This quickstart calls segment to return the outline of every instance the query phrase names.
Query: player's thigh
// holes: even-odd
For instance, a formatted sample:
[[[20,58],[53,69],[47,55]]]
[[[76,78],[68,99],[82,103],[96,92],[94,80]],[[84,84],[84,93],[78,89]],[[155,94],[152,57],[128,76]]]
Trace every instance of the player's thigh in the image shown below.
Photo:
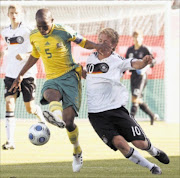
[[[112,142],[116,148],[122,151],[127,152],[129,151],[129,146],[127,142],[124,138],[123,136],[119,135],[115,136],[114,135]]]
[[[91,124],[95,131],[104,143],[108,146],[115,151],[118,149],[114,146],[112,139],[113,141],[114,136],[120,135],[119,134],[114,127],[112,123],[110,118],[106,115],[106,112],[102,112],[100,113],[88,113],[89,120]]]
[[[149,144],[147,140],[148,139],[144,140],[136,140],[132,141],[132,144],[136,147],[143,150],[147,149]]]
[[[61,95],[60,99],[57,96],[54,100],[54,101],[58,101],[61,100],[62,98],[62,102],[63,110],[71,106],[74,110],[76,113],[76,117],[77,115],[78,110],[79,112],[81,98],[80,97],[81,89],[79,86],[80,82],[77,77],[75,73],[75,71],[71,71],[66,74],[57,78],[48,80],[44,83],[44,84],[41,92],[42,96],[40,101],[42,105],[50,103],[49,102],[44,96],[44,94],[47,90],[52,89],[59,91]]]
[[[131,91],[133,96],[135,96],[139,97],[141,93],[142,89],[141,85],[142,87],[142,83],[143,77],[141,75],[137,75],[135,72],[135,75],[134,73],[132,77],[131,75]]]
[[[35,96],[36,87],[35,83],[35,79],[32,77],[28,78],[23,79],[22,83],[21,84],[21,89],[23,96],[24,103],[25,102],[29,102],[33,100],[34,100]]]
[[[54,79],[52,79],[46,80],[44,84],[43,85],[41,92],[41,96],[40,103],[43,105],[49,104],[52,101],[60,101],[62,98],[62,92],[63,94],[62,88],[59,83],[57,83],[58,78]]]
[[[78,80],[78,79],[75,72],[73,71],[72,71],[63,76],[65,79],[66,80],[62,80],[63,100],[63,109],[65,109],[71,106],[74,110],[76,114],[76,116],[78,115],[77,113],[79,112],[81,100],[81,89],[80,84],[81,86],[80,80]]]
[[[44,97],[49,103],[53,101],[60,101],[62,99],[62,95],[61,95],[60,91],[59,91],[55,89],[48,89],[44,91],[43,95]]]

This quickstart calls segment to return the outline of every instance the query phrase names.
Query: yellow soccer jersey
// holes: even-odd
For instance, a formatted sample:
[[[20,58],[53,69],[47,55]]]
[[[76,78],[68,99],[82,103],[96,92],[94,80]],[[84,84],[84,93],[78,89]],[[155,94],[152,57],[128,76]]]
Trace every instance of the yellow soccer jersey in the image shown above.
[[[36,58],[37,58],[41,57],[43,61],[45,69],[46,77],[48,79],[53,79],[61,76],[70,71],[74,69],[79,66],[74,62],[71,52],[71,40],[82,47],[84,47],[86,42],[86,38],[83,37],[69,27],[67,26],[63,26],[58,24],[54,24],[52,29],[48,35],[44,35],[44,36],[40,33],[38,29],[36,29],[31,32],[30,39],[33,49],[31,55]]]

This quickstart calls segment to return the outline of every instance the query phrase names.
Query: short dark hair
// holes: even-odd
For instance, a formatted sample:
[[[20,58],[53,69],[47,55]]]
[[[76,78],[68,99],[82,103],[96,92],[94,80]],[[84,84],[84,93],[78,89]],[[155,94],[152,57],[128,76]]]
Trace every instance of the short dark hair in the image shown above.
[[[136,36],[140,36],[138,35],[143,36],[143,32],[140,30],[138,29],[134,31],[132,35],[133,37]]]

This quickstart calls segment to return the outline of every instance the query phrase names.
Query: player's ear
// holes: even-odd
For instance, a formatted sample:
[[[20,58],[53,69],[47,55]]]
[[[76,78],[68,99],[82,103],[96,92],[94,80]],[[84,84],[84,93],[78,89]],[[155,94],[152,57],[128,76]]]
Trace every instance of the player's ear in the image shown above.
[[[112,51],[115,51],[117,44],[118,43],[112,45]]]
[[[53,24],[54,19],[52,17],[51,21]]]

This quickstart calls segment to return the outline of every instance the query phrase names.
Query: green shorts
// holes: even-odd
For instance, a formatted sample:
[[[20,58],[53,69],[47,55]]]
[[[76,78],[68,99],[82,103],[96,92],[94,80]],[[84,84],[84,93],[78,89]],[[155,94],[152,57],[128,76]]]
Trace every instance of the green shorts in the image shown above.
[[[49,89],[53,89],[57,90],[61,93],[62,97],[62,103],[63,109],[68,108],[66,107],[72,106],[76,112],[76,115],[79,110],[81,102],[81,81],[79,80],[75,71],[71,71],[59,77],[54,79],[50,79],[45,82],[41,91],[41,95],[42,94],[40,102],[42,105],[49,104],[47,100],[43,97],[45,90]]]

